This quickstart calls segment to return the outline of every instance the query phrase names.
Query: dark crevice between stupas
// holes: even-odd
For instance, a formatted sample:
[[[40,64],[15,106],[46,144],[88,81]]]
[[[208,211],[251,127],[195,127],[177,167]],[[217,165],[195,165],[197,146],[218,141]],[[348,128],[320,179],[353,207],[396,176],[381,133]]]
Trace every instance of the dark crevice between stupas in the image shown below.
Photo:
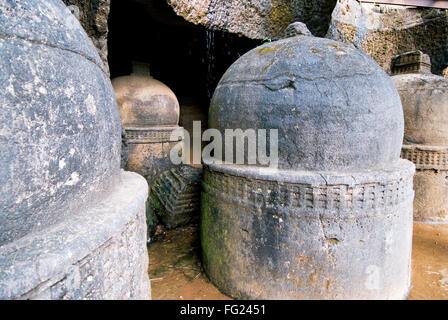
[[[179,101],[180,109],[179,125],[183,127],[192,135],[193,131],[193,121],[201,121],[202,133],[207,127],[208,109],[213,92],[225,71],[241,56],[251,49],[261,44],[264,40],[255,40],[222,31],[209,30],[205,27],[191,23],[176,15],[172,8],[164,1],[126,1],[112,0],[109,18],[108,57],[111,79],[131,75],[134,61],[149,65],[150,76],[162,82],[173,91]],[[200,179],[187,168],[178,168],[178,174],[185,172],[183,182],[186,186],[167,186],[166,176],[177,175],[166,170],[158,180],[154,175],[154,186],[144,170],[139,171],[135,165],[128,165],[126,169],[138,172],[147,178],[154,192],[150,197],[148,208],[152,213],[148,213],[149,239],[156,240],[163,229],[162,227],[171,229],[199,219],[199,190],[197,190],[191,206],[198,210],[187,210],[190,217],[186,214],[171,221],[166,210],[168,197],[161,189],[161,184],[165,185],[166,193],[181,192],[177,188],[186,188],[185,193],[191,188],[200,190]],[[123,152],[124,166],[129,157],[129,141],[124,135]],[[160,159],[159,167],[168,169],[168,165],[163,165]]]
[[[262,43],[262,40],[255,40],[222,31],[213,31],[202,26],[191,23],[176,15],[173,10],[165,1],[157,0],[144,2],[112,0],[109,21],[109,35],[108,39],[109,49],[108,56],[112,79],[116,77],[130,74],[132,70],[132,61],[141,61],[149,64],[151,76],[167,85],[176,95],[181,106],[197,105],[205,114],[208,109],[211,97],[218,82],[230,65],[246,52]]]

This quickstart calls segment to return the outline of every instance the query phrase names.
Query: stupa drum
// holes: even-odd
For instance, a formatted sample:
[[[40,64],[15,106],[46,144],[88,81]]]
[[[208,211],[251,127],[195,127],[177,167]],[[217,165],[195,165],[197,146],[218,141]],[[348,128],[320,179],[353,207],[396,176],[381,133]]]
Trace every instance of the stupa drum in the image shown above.
[[[419,51],[412,51],[394,57],[391,68],[393,74],[392,78],[401,97],[404,111],[405,125],[405,133],[402,151],[402,157],[415,163],[417,171],[414,180],[415,191],[414,210],[414,220],[437,223],[448,223],[448,92],[448,80],[443,77],[431,74],[431,64],[429,56]]]
[[[406,298],[410,285],[413,185],[414,164],[399,157],[403,135],[403,116],[400,98],[389,76],[370,58],[362,52],[335,41],[301,35],[263,45],[249,52],[233,64],[222,78],[214,94],[209,111],[209,126],[223,132],[227,129],[278,129],[278,170],[257,165],[213,164],[205,166],[201,207],[201,237],[204,267],[212,282],[225,293],[235,298],[254,299],[399,299]]]

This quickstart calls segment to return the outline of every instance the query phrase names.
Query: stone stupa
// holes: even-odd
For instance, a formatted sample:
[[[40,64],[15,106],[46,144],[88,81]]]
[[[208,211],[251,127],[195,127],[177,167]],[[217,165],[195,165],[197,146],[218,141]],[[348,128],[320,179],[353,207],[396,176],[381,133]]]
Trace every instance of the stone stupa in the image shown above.
[[[392,72],[392,79],[396,86],[401,97],[404,112],[405,126],[405,132],[402,150],[402,158],[412,161],[416,166],[416,174],[414,178],[415,193],[414,206],[414,220],[419,221],[437,223],[448,223],[448,79],[431,73],[431,62],[429,56],[419,51],[412,51],[394,57],[391,68]]]
[[[169,139],[173,131],[179,129],[179,121],[180,109],[178,101],[173,91],[164,84],[150,76],[148,64],[133,61],[133,71],[131,75],[114,78],[112,82],[119,107],[121,120],[126,133],[128,148],[126,169],[138,173],[145,177],[150,185],[161,173],[175,167],[170,159],[170,149],[181,141],[180,137],[176,140]]]
[[[146,182],[140,175],[120,170],[121,127],[119,113],[112,86],[96,50],[77,20],[60,0],[0,1],[0,121],[1,125],[0,144],[0,299],[149,299],[148,256],[146,243],[145,206],[148,190]]]
[[[278,129],[278,170],[261,165],[211,164],[204,167],[201,226],[201,238],[204,268],[212,282],[224,293],[234,298],[251,299],[404,299],[410,288],[413,194],[412,181],[415,168],[411,162],[400,158],[404,122],[400,97],[391,79],[376,62],[360,51],[336,41],[308,36],[301,35],[265,44],[247,53],[234,63],[223,76],[214,94],[209,111],[209,127],[223,131],[227,129]]]

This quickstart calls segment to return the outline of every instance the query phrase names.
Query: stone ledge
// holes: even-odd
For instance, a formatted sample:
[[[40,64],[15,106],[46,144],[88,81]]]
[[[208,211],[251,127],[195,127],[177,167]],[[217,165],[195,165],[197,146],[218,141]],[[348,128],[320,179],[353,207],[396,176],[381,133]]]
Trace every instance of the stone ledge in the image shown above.
[[[395,167],[381,170],[374,170],[362,172],[336,173],[301,171],[290,171],[274,170],[269,168],[247,167],[232,165],[212,165],[205,168],[204,173],[203,188],[205,192],[219,199],[237,205],[254,209],[271,208],[279,212],[297,212],[303,217],[323,217],[332,218],[335,214],[340,219],[358,218],[362,216],[375,216],[389,210],[391,206],[399,205],[413,197],[412,181],[415,168],[413,164],[406,160],[400,160]]]
[[[412,162],[416,165],[416,170],[448,170],[448,147],[436,146],[425,146],[407,145],[403,145],[402,150],[401,157],[408,160]]]
[[[117,255],[133,256],[134,260],[143,268],[147,268],[146,237],[146,228],[136,223],[136,218],[144,223],[145,203],[148,193],[148,186],[144,178],[134,173],[122,171],[119,184],[115,185],[105,196],[87,210],[74,214],[68,219],[63,222],[48,228],[43,232],[31,234],[0,248],[0,298],[5,299],[36,298],[54,298],[43,294],[50,288],[63,280],[72,283],[73,298],[88,298],[90,292],[80,292],[81,288],[76,287],[83,262],[87,262],[86,258],[107,247],[113,239],[119,240],[128,234],[138,237],[135,241],[141,241],[141,245],[135,242],[134,252],[129,252],[127,248],[116,248]],[[150,298],[149,280],[142,277],[136,285],[148,290],[145,297],[144,289],[138,290],[136,298]],[[124,286],[125,288],[108,296],[94,296],[94,298],[116,299],[121,298],[133,298],[122,293],[128,284],[116,283],[115,286]],[[101,271],[107,279],[107,270],[101,266]],[[109,272],[118,267],[112,263]],[[133,286],[134,277],[132,275],[129,280]]]
[[[388,168],[373,170],[365,170],[342,172],[329,171],[289,170],[284,170],[266,167],[255,166],[214,164],[205,165],[205,169],[222,173],[228,175],[240,176],[251,179],[256,179],[279,182],[300,183],[309,184],[313,186],[328,185],[337,185],[342,184],[352,186],[359,184],[381,181],[388,182],[396,180],[404,176],[413,176],[416,167],[410,162],[400,158],[395,164],[391,164]]]
[[[179,137],[178,140],[172,141],[170,139],[172,132],[177,129],[183,128],[178,126],[174,126],[172,127],[125,127],[126,132],[127,136],[127,143],[132,144],[143,144],[154,143],[171,142],[175,142],[182,141]]]

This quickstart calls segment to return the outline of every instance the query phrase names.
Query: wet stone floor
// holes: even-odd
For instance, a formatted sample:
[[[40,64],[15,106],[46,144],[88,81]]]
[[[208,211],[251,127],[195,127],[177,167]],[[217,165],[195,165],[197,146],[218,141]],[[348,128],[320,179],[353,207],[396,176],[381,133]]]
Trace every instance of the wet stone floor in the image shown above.
[[[200,257],[200,247],[197,224],[184,227],[169,231],[158,230],[157,240],[149,245],[150,266],[149,271],[152,289],[152,299],[157,300],[220,300],[229,298],[219,292],[209,281],[201,268]],[[414,227],[412,262],[412,288],[408,299],[441,299],[448,300],[448,225],[433,225],[415,222]]]

